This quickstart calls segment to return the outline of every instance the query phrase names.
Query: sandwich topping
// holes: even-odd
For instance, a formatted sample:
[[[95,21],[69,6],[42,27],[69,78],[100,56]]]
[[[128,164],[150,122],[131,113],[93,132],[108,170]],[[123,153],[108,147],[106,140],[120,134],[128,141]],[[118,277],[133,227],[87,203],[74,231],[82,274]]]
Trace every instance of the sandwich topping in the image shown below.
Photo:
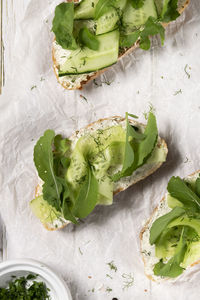
[[[153,222],[150,229],[149,244],[154,246],[155,261],[153,268],[154,275],[164,277],[175,278],[182,274],[187,267],[199,260],[200,256],[200,174],[197,175],[184,180],[179,177],[172,177],[168,184],[167,190],[168,190],[166,206],[168,205],[167,212],[163,214]]]
[[[126,186],[128,179],[132,176],[137,176],[138,170],[146,166],[150,166],[154,163],[165,161],[166,153],[162,148],[158,146],[158,135],[156,119],[153,113],[150,113],[146,127],[140,126],[137,122],[128,119],[128,117],[135,118],[136,116],[127,113],[125,121],[121,122],[116,122],[107,126],[101,126],[84,131],[84,134],[78,134],[70,139],[64,138],[60,135],[55,135],[54,130],[47,130],[44,134],[38,141],[34,149],[34,160],[39,176],[43,182],[42,193],[31,202],[32,209],[43,223],[52,223],[59,221],[68,220],[76,224],[79,219],[87,217],[93,210],[97,204],[108,205],[112,204],[113,200],[113,192],[117,190],[120,180]]]
[[[54,51],[54,55],[56,62],[56,71],[61,80],[68,78],[72,85],[75,80],[79,77],[86,79],[88,74],[91,75],[97,71],[105,68],[117,62],[118,57],[128,48],[132,46],[138,41],[141,48],[147,51],[150,47],[150,36],[159,34],[163,45],[165,32],[162,23],[174,20],[179,16],[178,9],[180,5],[180,1],[176,0],[171,1],[167,0],[83,0],[76,4],[73,2],[65,2],[60,4],[56,7],[52,30],[55,34]]]

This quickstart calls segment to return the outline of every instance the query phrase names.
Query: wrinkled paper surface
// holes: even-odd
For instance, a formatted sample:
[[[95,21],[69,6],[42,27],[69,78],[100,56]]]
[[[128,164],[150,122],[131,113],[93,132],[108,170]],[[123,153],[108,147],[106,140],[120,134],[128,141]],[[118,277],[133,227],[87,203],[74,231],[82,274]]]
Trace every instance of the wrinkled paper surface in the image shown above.
[[[1,163],[0,182],[1,245],[3,252],[2,259],[33,258],[44,262],[61,274],[68,284],[74,300],[107,300],[115,298],[119,300],[136,299],[166,300],[170,299],[195,300],[199,297],[200,266],[193,267],[182,276],[178,282],[157,284],[149,281],[145,276],[143,264],[140,253],[139,233],[144,223],[165,192],[168,180],[173,175],[185,176],[200,169],[200,49],[200,0],[192,0],[184,14],[166,30],[166,43],[162,48],[158,39],[154,37],[152,50],[146,52],[138,49],[109,70],[97,80],[98,86],[91,82],[81,91],[66,91],[57,82],[52,68],[51,47],[53,35],[50,30],[54,8],[60,1],[36,0],[17,0],[5,2],[4,11],[5,82],[3,93],[0,99],[0,159]],[[149,110],[152,105],[156,113],[160,135],[167,141],[169,149],[167,161],[156,173],[115,197],[113,205],[108,207],[97,207],[85,221],[78,226],[71,225],[63,230],[55,232],[46,231],[32,213],[28,203],[34,196],[34,190],[38,180],[36,170],[33,163],[33,148],[37,140],[48,127],[68,137],[78,129],[100,118],[116,115],[124,115],[126,111],[138,115],[141,122],[146,122],[143,114]],[[125,282],[130,273],[134,278],[134,284],[128,288]],[[118,271],[111,270],[107,264],[113,260]],[[80,96],[86,97],[87,101]]]

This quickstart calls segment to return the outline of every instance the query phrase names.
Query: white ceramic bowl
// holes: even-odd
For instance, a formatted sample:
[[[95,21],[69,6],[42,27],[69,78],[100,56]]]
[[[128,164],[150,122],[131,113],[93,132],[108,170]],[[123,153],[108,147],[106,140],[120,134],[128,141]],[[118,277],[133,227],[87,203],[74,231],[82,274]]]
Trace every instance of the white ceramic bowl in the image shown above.
[[[38,275],[37,281],[43,281],[50,290],[51,300],[72,300],[72,298],[69,290],[63,279],[43,263],[30,259],[18,259],[14,260],[10,260],[0,263],[0,287],[7,287],[9,281],[13,279],[11,276],[18,276],[16,277],[26,276],[31,273]]]

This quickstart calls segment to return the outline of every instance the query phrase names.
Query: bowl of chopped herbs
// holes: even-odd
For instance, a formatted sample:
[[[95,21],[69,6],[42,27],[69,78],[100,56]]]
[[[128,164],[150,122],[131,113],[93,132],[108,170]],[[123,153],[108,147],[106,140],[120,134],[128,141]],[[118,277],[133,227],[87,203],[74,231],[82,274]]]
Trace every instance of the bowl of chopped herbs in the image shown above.
[[[37,261],[30,259],[19,259],[15,260],[10,260],[0,263],[0,300],[11,300],[9,299],[21,300],[72,300],[72,298],[69,290],[62,278],[58,276],[55,272],[45,265]]]

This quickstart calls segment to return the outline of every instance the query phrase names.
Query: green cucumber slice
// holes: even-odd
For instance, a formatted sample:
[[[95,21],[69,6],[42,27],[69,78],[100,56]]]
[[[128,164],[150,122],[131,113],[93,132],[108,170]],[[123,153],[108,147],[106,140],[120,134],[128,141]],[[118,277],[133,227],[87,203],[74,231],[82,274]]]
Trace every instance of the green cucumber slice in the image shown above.
[[[75,49],[77,50],[72,50],[70,55],[64,64],[60,66],[59,76],[62,76],[72,74],[79,74],[86,73],[99,70],[103,68],[107,67],[117,62],[118,57],[119,45],[119,32],[120,31],[116,30],[96,37],[99,42],[99,50],[95,51],[85,47],[81,49],[81,48]]]
[[[79,5],[75,7],[74,16],[75,19],[87,19],[94,18],[95,8],[97,4],[98,0],[82,0]]]
[[[167,10],[168,4],[170,0],[154,0],[156,6],[157,12],[159,17],[163,17],[163,16]]]
[[[122,12],[126,6],[127,0],[118,0],[115,5],[115,8],[110,8],[110,10],[99,18],[97,19],[96,24],[96,33],[97,35],[101,34],[114,30],[116,27],[121,15],[122,15]]]
[[[154,0],[146,0],[141,8],[137,9],[133,8],[133,7],[131,4],[130,0],[129,0],[124,11],[122,19],[123,24],[127,29],[127,31],[133,30],[134,28],[145,24],[148,18],[151,16],[155,18],[157,18],[157,13],[155,5]]]
[[[44,200],[42,196],[39,196],[32,200],[30,203],[31,208],[36,217],[40,219],[40,221],[44,224],[49,223],[53,223],[53,221],[58,219],[62,216],[60,212],[56,211],[57,210],[50,205],[49,205],[47,201]]]

